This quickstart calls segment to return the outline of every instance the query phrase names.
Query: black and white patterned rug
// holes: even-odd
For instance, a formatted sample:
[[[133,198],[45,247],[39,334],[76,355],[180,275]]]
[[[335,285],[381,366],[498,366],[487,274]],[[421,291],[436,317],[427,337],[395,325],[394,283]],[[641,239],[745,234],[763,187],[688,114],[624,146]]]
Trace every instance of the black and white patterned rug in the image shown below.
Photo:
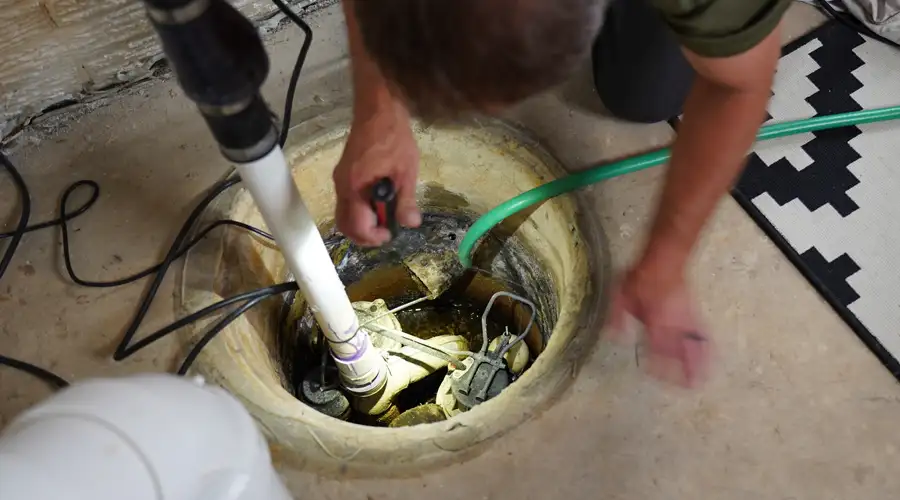
[[[747,168],[733,192],[734,198],[766,232],[879,359],[900,380],[900,184],[900,122],[889,122],[819,132],[759,143],[754,149]],[[769,110],[772,122],[900,104],[900,50],[865,37],[833,21],[786,47],[778,71]]]

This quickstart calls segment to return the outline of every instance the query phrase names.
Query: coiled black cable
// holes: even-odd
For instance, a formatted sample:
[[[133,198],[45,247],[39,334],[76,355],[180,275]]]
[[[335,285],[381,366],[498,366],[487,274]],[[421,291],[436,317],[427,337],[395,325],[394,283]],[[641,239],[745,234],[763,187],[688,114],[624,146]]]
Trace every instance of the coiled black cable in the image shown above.
[[[236,227],[270,240],[272,236],[266,232],[242,222],[226,219],[214,221],[189,239],[192,230],[210,203],[224,191],[240,182],[238,175],[229,177],[213,186],[192,211],[181,227],[176,237],[160,263],[123,278],[107,281],[87,280],[77,275],[72,264],[68,222],[84,213],[93,206],[99,197],[100,189],[98,184],[91,180],[80,180],[67,187],[60,199],[57,218],[29,226],[31,207],[30,193],[21,175],[6,155],[0,152],[0,163],[12,178],[21,199],[20,215],[16,230],[0,233],[0,240],[11,239],[0,260],[0,279],[1,281],[24,235],[34,231],[55,227],[60,229],[65,269],[70,279],[78,285],[94,288],[108,288],[121,286],[152,276],[150,285],[141,298],[135,313],[113,355],[114,360],[121,361],[177,330],[229,306],[240,304],[224,316],[201,337],[187,355],[177,371],[178,375],[185,375],[202,350],[213,338],[241,315],[269,297],[296,290],[296,282],[284,283],[242,293],[222,300],[193,313],[136,341],[134,339],[171,265],[184,255],[214,229],[224,226]],[[279,142],[282,148],[287,140],[296,86],[312,41],[312,30],[308,24],[280,0],[272,0],[279,10],[303,31],[305,36],[288,85]],[[0,364],[33,375],[58,388],[66,387],[68,382],[54,373],[24,361],[0,355]],[[85,187],[91,190],[90,198],[75,210],[67,211],[70,197],[78,190]]]
[[[0,161],[13,179],[22,200],[22,211],[16,231],[0,234],[0,239],[12,238],[4,253],[0,275],[1,280],[24,234],[43,228],[59,227],[62,240],[62,253],[67,274],[72,281],[82,286],[92,288],[111,288],[131,283],[152,275],[154,279],[140,301],[137,310],[122,339],[116,347],[113,360],[122,361],[171,333],[226,307],[245,302],[222,319],[203,336],[189,353],[178,372],[184,374],[206,344],[240,315],[268,297],[298,289],[296,283],[289,282],[243,293],[220,301],[178,320],[132,344],[134,338],[158,292],[159,287],[172,263],[185,254],[215,228],[225,226],[237,227],[272,241],[271,235],[259,229],[241,222],[227,219],[212,222],[188,240],[190,232],[209,204],[220,194],[240,181],[235,175],[215,185],[194,209],[184,223],[162,262],[127,277],[109,281],[96,281],[83,279],[75,272],[72,262],[68,228],[68,222],[86,211],[99,198],[99,186],[92,181],[78,181],[65,190],[60,200],[58,218],[28,227],[30,212],[30,193],[15,165],[0,152]],[[34,375],[57,387],[64,387],[68,383],[57,375],[27,362],[0,355],[0,364]],[[75,210],[67,212],[70,196],[81,186],[88,186],[92,189],[90,199]]]

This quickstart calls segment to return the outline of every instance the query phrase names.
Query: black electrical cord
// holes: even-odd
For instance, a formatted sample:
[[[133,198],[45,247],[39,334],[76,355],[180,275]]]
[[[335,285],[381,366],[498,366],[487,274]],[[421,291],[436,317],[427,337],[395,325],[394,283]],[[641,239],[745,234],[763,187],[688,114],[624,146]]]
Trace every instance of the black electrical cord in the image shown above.
[[[0,259],[0,279],[5,274],[18,247],[20,242],[26,231],[30,217],[31,207],[30,193],[23,179],[16,168],[9,160],[4,153],[0,152],[0,162],[12,178],[21,199],[21,205],[19,221],[16,229],[9,235],[12,239],[4,252],[2,259]]]
[[[49,371],[26,362],[12,358],[7,357],[0,354],[0,365],[5,365],[29,374],[46,382],[50,385],[60,389],[69,386],[68,381]]]
[[[858,19],[849,13],[837,11],[833,6],[829,4],[827,0],[817,0],[818,7],[830,17],[838,22],[862,35],[867,36],[888,45],[896,48],[900,48],[900,44],[877,33],[863,23]]]
[[[240,181],[239,177],[234,176],[228,178],[214,186],[194,209],[183,224],[162,262],[158,266],[157,270],[153,274],[153,278],[149,287],[139,303],[138,308],[122,339],[116,348],[112,358],[116,361],[120,361],[135,353],[129,347],[149,309],[169,268],[174,262],[185,244],[192,228],[210,203],[220,194]],[[68,246],[66,226],[62,224],[61,229],[64,251]],[[66,259],[67,273],[75,279],[74,274],[68,259]],[[79,279],[79,283],[87,283]]]
[[[94,288],[110,288],[132,283],[149,276],[154,278],[142,297],[135,314],[113,355],[114,360],[121,361],[169,334],[224,308],[243,302],[223,317],[200,338],[190,351],[177,371],[179,375],[185,375],[202,349],[219,333],[240,316],[270,296],[297,290],[296,282],[284,283],[247,292],[222,300],[193,313],[133,343],[134,338],[152,303],[166,274],[173,263],[185,254],[215,228],[223,226],[237,227],[272,241],[270,234],[242,222],[226,219],[214,221],[189,239],[191,231],[210,203],[224,191],[240,182],[240,177],[234,175],[214,185],[194,209],[182,225],[175,239],[160,263],[126,277],[108,281],[93,281],[80,278],[73,268],[67,223],[88,210],[99,199],[99,184],[90,180],[80,180],[69,186],[61,195],[58,218],[28,227],[31,207],[29,190],[15,166],[0,151],[0,162],[13,179],[22,200],[20,218],[15,230],[0,234],[0,240],[12,238],[0,261],[0,281],[4,275],[23,236],[30,232],[53,227],[60,227],[66,272],[72,281],[82,286]],[[294,96],[301,72],[311,44],[313,35],[310,27],[281,0],[273,0],[274,4],[305,33],[305,37],[293,69],[288,86],[279,143],[284,146],[289,130]],[[57,375],[27,362],[0,355],[0,364],[31,374],[59,388],[66,387],[69,383]],[[91,189],[91,194],[87,202],[67,213],[69,199],[74,192],[83,186]]]
[[[91,288],[110,288],[134,282],[154,274],[154,280],[140,301],[137,312],[113,356],[116,361],[121,361],[169,334],[230,305],[247,301],[210,330],[193,349],[181,367],[186,371],[199,354],[199,350],[238,316],[267,297],[298,289],[295,282],[291,282],[246,292],[220,301],[175,322],[130,345],[158,291],[158,287],[173,262],[185,254],[213,229],[223,226],[235,226],[270,240],[272,236],[259,229],[241,222],[226,219],[215,221],[202,229],[191,240],[187,239],[191,229],[210,203],[222,192],[239,182],[239,177],[230,177],[215,185],[193,210],[161,263],[127,277],[110,281],[90,281],[79,277],[72,266],[71,250],[68,232],[68,221],[85,212],[99,198],[99,186],[92,181],[79,181],[66,188],[60,200],[58,218],[31,226],[27,225],[30,212],[30,193],[18,170],[6,156],[0,153],[0,161],[13,179],[23,201],[23,210],[16,230],[0,234],[0,239],[12,238],[5,252],[0,269],[0,279],[2,279],[21,238],[29,232],[58,225],[62,236],[63,258],[68,276],[77,284]],[[24,371],[40,378],[57,387],[64,387],[59,382],[65,382],[62,378],[30,363],[0,355],[0,364]],[[67,212],[69,197],[81,186],[91,187],[91,195],[88,201],[73,211]]]
[[[67,191],[72,191],[83,186],[91,187],[92,192],[91,197],[79,207],[71,212],[64,213],[62,218],[58,218],[25,227],[22,231],[16,230],[8,232],[0,233],[0,239],[10,238],[18,234],[25,234],[44,229],[58,226],[65,221],[69,221],[85,213],[96,202],[99,197],[99,187],[96,182],[89,180],[81,180],[74,183],[67,188]]]
[[[161,263],[129,276],[111,281],[90,281],[79,277],[75,272],[72,265],[68,229],[66,222],[83,213],[92,206],[99,196],[99,187],[94,181],[82,180],[71,185],[63,192],[59,208],[60,216],[55,219],[26,228],[25,233],[40,229],[56,226],[60,227],[63,247],[63,257],[67,273],[72,281],[81,286],[99,288],[110,288],[132,283],[157,272],[163,267]],[[224,219],[213,222],[202,230],[192,239],[178,248],[175,254],[175,259],[182,257],[195,245],[201,241],[209,232],[218,227],[226,225],[237,227],[272,241],[272,236],[268,233],[252,226],[238,221]],[[66,213],[69,198],[76,190],[84,185],[91,188],[91,198],[77,209]],[[225,188],[232,186],[237,182],[234,177],[224,180]],[[13,233],[0,233],[1,239]]]
[[[286,143],[289,131],[294,97],[299,78],[301,72],[313,39],[313,33],[309,25],[301,19],[299,15],[292,10],[281,0],[272,0],[279,10],[297,26],[304,32],[304,40],[294,66],[287,90],[284,110],[282,118],[282,125],[279,140],[279,144],[282,148]]]
[[[128,357],[158,340],[175,331],[199,320],[218,310],[243,301],[253,301],[259,299],[264,299],[270,296],[297,290],[296,282],[289,282],[242,293],[219,301],[176,321],[169,325],[141,339],[129,346],[123,348],[124,355],[123,359]]]
[[[230,312],[214,326],[199,340],[186,357],[182,364],[177,371],[177,375],[185,375],[200,352],[212,339],[226,327],[240,316],[268,297],[271,293],[253,299],[236,308]]]

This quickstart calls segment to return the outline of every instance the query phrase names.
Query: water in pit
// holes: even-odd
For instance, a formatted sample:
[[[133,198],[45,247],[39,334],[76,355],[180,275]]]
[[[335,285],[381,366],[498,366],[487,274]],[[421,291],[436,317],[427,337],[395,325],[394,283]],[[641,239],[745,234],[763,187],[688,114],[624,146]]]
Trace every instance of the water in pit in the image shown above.
[[[481,327],[481,318],[486,304],[478,304],[463,297],[453,297],[423,306],[400,311],[396,315],[404,331],[426,340],[441,335],[460,335],[466,338],[472,351],[477,351],[482,348],[483,338]],[[513,327],[512,319],[500,317],[496,314],[491,314],[487,322],[487,328],[489,340],[503,333],[505,327]]]

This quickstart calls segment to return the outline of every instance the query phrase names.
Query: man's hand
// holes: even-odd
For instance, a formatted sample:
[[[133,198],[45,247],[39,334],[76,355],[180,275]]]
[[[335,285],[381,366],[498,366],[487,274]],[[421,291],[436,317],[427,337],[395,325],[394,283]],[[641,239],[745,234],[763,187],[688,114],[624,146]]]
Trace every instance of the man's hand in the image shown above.
[[[398,106],[393,110],[388,110],[370,115],[363,119],[355,119],[341,159],[333,172],[337,200],[336,217],[338,229],[356,243],[369,246],[378,246],[390,240],[389,229],[377,227],[375,214],[371,208],[370,190],[377,181],[385,177],[392,178],[397,194],[397,220],[404,227],[418,227],[422,220],[415,199],[419,159],[418,151],[405,110]]]
[[[659,379],[687,387],[695,387],[706,379],[712,347],[710,338],[705,332],[697,318],[681,270],[663,267],[665,263],[642,262],[627,273],[614,292],[611,315],[612,332],[616,339],[623,340],[629,317],[639,319],[644,325],[643,342],[647,371]]]

